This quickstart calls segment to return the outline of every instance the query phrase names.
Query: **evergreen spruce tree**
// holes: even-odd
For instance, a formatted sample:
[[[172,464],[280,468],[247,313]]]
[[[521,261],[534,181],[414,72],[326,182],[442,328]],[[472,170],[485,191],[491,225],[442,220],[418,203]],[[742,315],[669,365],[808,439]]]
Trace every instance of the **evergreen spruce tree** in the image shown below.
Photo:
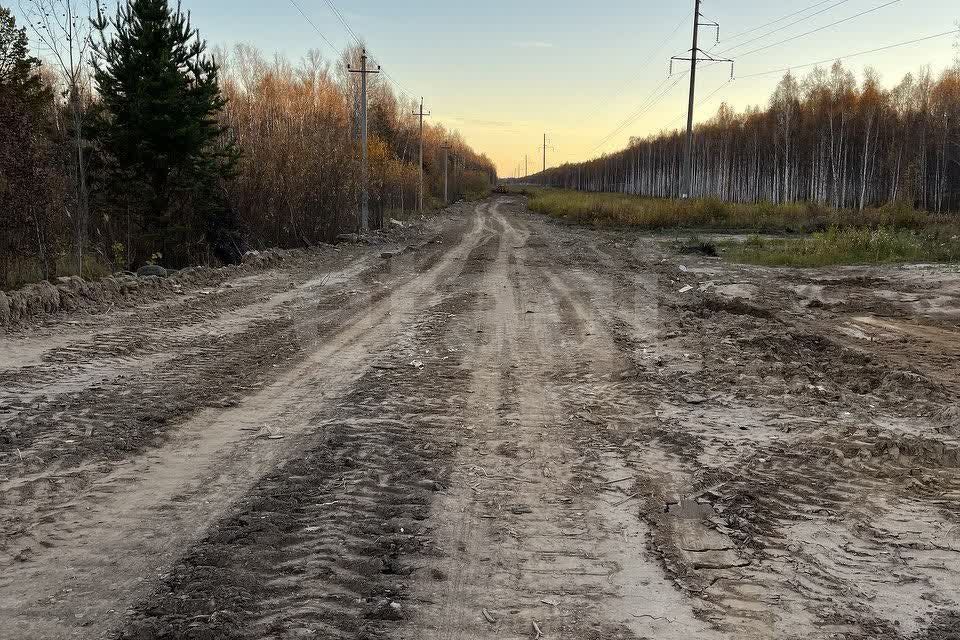
[[[9,9],[0,6],[0,87],[16,95],[31,106],[38,106],[42,101],[50,99],[50,92],[42,83],[38,72],[40,65],[40,60],[29,54],[28,39],[24,28],[18,28],[14,17]]]
[[[59,194],[54,151],[49,138],[49,111],[52,105],[53,94],[39,76],[40,60],[30,55],[26,31],[18,26],[9,9],[0,6],[0,287],[15,283],[7,281],[10,258],[37,259],[46,277],[53,275],[55,263],[55,220],[59,213],[54,205]]]
[[[139,209],[142,238],[146,243],[141,258],[158,252],[166,264],[184,263],[202,251],[205,239],[223,260],[238,260],[240,248],[222,187],[222,180],[230,176],[238,154],[217,119],[226,102],[218,86],[218,65],[206,53],[206,45],[179,4],[173,10],[167,0],[124,0],[112,21],[99,12],[94,24],[101,35],[95,48],[94,75],[102,101],[103,115],[98,135],[103,148],[111,157],[119,175],[134,179],[129,186],[143,191]]]

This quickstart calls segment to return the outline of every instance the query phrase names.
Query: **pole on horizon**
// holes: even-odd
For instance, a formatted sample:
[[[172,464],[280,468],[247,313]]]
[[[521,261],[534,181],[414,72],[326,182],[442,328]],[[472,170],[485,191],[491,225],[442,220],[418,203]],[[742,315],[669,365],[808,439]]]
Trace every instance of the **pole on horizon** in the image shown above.
[[[543,174],[542,175],[543,185],[546,186],[546,179],[547,181],[546,172],[547,165],[546,160],[546,154],[548,149],[555,150],[555,148],[548,144],[547,133],[543,133],[543,145],[537,149],[542,149]]]

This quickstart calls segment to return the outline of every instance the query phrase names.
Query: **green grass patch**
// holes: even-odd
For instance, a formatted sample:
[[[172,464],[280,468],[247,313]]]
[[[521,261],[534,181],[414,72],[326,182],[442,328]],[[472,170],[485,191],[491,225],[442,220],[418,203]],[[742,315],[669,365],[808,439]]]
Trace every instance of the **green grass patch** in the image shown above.
[[[960,262],[960,226],[945,225],[921,230],[897,229],[892,227],[868,228],[831,228],[827,231],[801,237],[777,238],[754,236],[742,243],[732,242],[722,243],[726,258],[736,261],[771,266],[812,267],[851,264],[878,264],[920,262]]]

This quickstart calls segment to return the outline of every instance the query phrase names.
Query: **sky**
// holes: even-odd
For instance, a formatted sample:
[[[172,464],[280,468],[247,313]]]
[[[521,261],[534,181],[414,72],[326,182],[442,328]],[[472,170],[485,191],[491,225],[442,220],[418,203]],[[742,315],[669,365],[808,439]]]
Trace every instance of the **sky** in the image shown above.
[[[396,83],[412,97],[423,96],[432,120],[459,131],[474,148],[492,157],[501,176],[512,176],[528,157],[530,173],[541,168],[543,133],[548,135],[547,166],[586,159],[625,147],[629,138],[685,125],[688,77],[668,77],[670,56],[687,56],[691,45],[693,0],[609,0],[602,2],[570,0],[330,0]],[[698,73],[697,98],[697,120],[709,118],[723,101],[737,109],[766,102],[783,73],[749,76],[908,41],[958,28],[960,5],[956,0],[703,0],[703,19],[720,23],[720,44],[712,29],[701,28],[701,48],[736,59],[733,83],[727,63],[701,67]],[[202,34],[212,45],[252,44],[264,51],[298,59],[310,48],[318,48],[329,59],[339,58],[317,31],[339,49],[351,44],[351,37],[325,0],[182,0]],[[845,63],[859,74],[867,66],[875,67],[888,87],[927,64],[937,73],[954,61],[956,36],[948,35],[915,44],[852,58]],[[617,132],[618,125],[636,113],[639,117]],[[803,37],[808,32],[840,20],[846,21]],[[317,30],[301,16],[293,2],[299,5]],[[676,72],[687,69],[690,63],[678,63]],[[658,98],[638,114],[652,95]],[[794,13],[795,17],[764,25]],[[756,51],[789,38],[789,42]]]

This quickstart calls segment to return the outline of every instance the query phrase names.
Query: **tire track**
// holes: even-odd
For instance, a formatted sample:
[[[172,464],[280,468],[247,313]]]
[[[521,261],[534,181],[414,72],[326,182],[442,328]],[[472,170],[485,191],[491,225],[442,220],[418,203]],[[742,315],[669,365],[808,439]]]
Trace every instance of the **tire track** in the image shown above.
[[[94,481],[83,490],[84,512],[67,503],[55,517],[40,514],[38,523],[27,513],[17,544],[0,566],[0,617],[10,621],[11,638],[67,637],[85,622],[95,629],[115,624],[119,603],[143,593],[143,580],[182,554],[184,544],[223,514],[257,479],[297,450],[299,436],[311,433],[318,410],[350,389],[376,361],[376,355],[414,320],[419,307],[434,295],[438,287],[458,273],[468,252],[483,239],[478,217],[466,233],[452,226],[447,235],[458,242],[448,250],[426,255],[426,271],[414,277],[399,269],[395,288],[381,286],[358,317],[325,335],[316,333],[316,319],[281,333],[267,332],[266,346],[276,339],[297,348],[312,347],[301,360],[270,383],[225,408],[203,410],[177,427],[168,443]],[[279,433],[285,440],[264,440],[258,433]],[[271,370],[262,363],[250,368],[262,373]],[[217,393],[217,389],[207,384],[200,393]]]

